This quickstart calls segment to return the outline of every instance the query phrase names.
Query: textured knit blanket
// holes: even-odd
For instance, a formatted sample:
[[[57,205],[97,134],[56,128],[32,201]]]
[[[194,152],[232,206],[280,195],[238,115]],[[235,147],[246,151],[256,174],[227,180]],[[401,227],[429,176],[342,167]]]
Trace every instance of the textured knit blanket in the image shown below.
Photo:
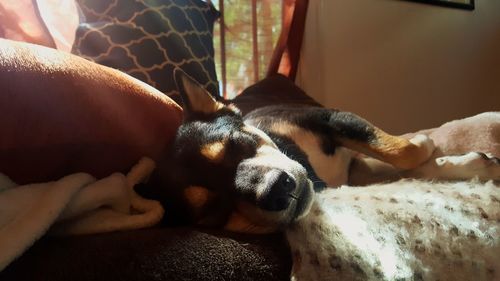
[[[126,175],[117,173],[105,178],[98,180],[88,174],[82,173],[73,174],[56,181],[18,186],[0,173],[0,271],[29,248],[34,242],[47,233],[58,235],[71,234],[83,234],[98,233],[147,227],[158,223],[163,215],[163,209],[159,203],[139,197],[133,190],[133,186],[148,176],[154,168],[154,161],[144,158]]]
[[[391,183],[374,185],[367,187],[342,187],[338,189],[328,189],[318,195],[309,214],[287,230],[286,235],[291,248],[293,259],[292,280],[299,281],[340,280],[344,281],[361,280],[450,280],[459,281],[482,280],[495,281],[500,279],[500,187],[492,182],[480,183],[475,181],[465,182],[436,182],[405,180]]]

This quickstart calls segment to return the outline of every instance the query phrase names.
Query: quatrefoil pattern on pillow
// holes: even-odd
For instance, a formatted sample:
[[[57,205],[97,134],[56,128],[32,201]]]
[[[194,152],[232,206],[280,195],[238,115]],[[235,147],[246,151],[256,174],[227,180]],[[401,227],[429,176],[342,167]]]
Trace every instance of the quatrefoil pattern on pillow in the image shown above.
[[[78,55],[101,64],[118,69],[151,85],[169,96],[177,95],[176,87],[173,77],[174,68],[180,68],[200,83],[215,97],[219,97],[218,86],[215,68],[213,42],[213,25],[219,14],[212,5],[200,0],[77,0],[85,20],[77,29],[75,41],[72,52]]]

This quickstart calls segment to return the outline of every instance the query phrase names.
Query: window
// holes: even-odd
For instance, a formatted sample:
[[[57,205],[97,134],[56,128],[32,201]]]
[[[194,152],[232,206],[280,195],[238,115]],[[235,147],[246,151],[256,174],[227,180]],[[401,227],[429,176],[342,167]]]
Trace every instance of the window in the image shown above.
[[[221,12],[221,17],[214,29],[214,43],[216,64],[221,94],[227,98],[233,98],[245,88],[261,79],[265,76],[275,46],[281,32],[283,7],[287,2],[295,2],[288,0],[212,0],[213,5]]]

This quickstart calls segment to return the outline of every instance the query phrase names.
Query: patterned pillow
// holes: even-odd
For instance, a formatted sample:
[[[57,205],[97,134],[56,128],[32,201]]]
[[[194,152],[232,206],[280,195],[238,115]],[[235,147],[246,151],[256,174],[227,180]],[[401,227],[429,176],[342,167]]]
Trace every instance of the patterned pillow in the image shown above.
[[[80,24],[77,30],[72,52],[78,55],[104,65],[119,69],[155,87],[167,95],[172,96],[177,94],[176,88],[173,78],[173,70],[178,67],[182,69],[200,83],[215,97],[219,97],[218,85],[214,61],[214,52],[212,38],[214,21],[218,18],[219,14],[212,5],[200,0],[77,0],[85,18],[86,22]]]

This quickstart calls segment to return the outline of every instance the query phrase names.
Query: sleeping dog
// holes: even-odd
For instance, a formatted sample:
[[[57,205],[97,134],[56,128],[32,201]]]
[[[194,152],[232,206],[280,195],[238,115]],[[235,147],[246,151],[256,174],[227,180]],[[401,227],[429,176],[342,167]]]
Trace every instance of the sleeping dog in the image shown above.
[[[152,186],[156,187],[154,197],[160,198],[166,208],[166,223],[185,221],[247,233],[263,233],[284,229],[293,259],[291,280],[470,280],[477,277],[481,280],[496,280],[500,271],[498,264],[500,242],[499,207],[500,190],[491,182],[484,184],[476,182],[440,183],[428,181],[398,181],[361,188],[347,187],[332,189],[326,187],[338,187],[352,180],[351,166],[363,167],[360,182],[367,176],[387,178],[391,176],[460,179],[477,176],[481,179],[500,179],[499,159],[475,152],[459,156],[445,156],[421,165],[433,154],[434,144],[429,138],[419,135],[409,140],[387,134],[354,114],[322,108],[291,105],[265,107],[251,112],[243,118],[236,107],[217,102],[195,82],[181,72],[176,72],[176,80],[184,102],[185,120],[178,130],[172,149],[157,170]],[[360,153],[373,157],[365,159]]]
[[[150,196],[160,199],[166,208],[166,219],[169,223],[187,221],[245,232],[268,232],[287,225],[303,216],[310,208],[313,194],[328,186],[335,187],[347,183],[350,165],[354,156],[360,153],[379,159],[399,169],[410,169],[418,166],[429,158],[434,148],[433,142],[425,136],[419,135],[410,140],[390,135],[359,117],[351,113],[317,107],[292,105],[263,107],[248,114],[243,118],[235,106],[224,104],[212,98],[203,88],[181,71],[176,71],[175,76],[184,104],[184,121],[178,131],[170,152],[159,166],[152,182],[156,188]]]

